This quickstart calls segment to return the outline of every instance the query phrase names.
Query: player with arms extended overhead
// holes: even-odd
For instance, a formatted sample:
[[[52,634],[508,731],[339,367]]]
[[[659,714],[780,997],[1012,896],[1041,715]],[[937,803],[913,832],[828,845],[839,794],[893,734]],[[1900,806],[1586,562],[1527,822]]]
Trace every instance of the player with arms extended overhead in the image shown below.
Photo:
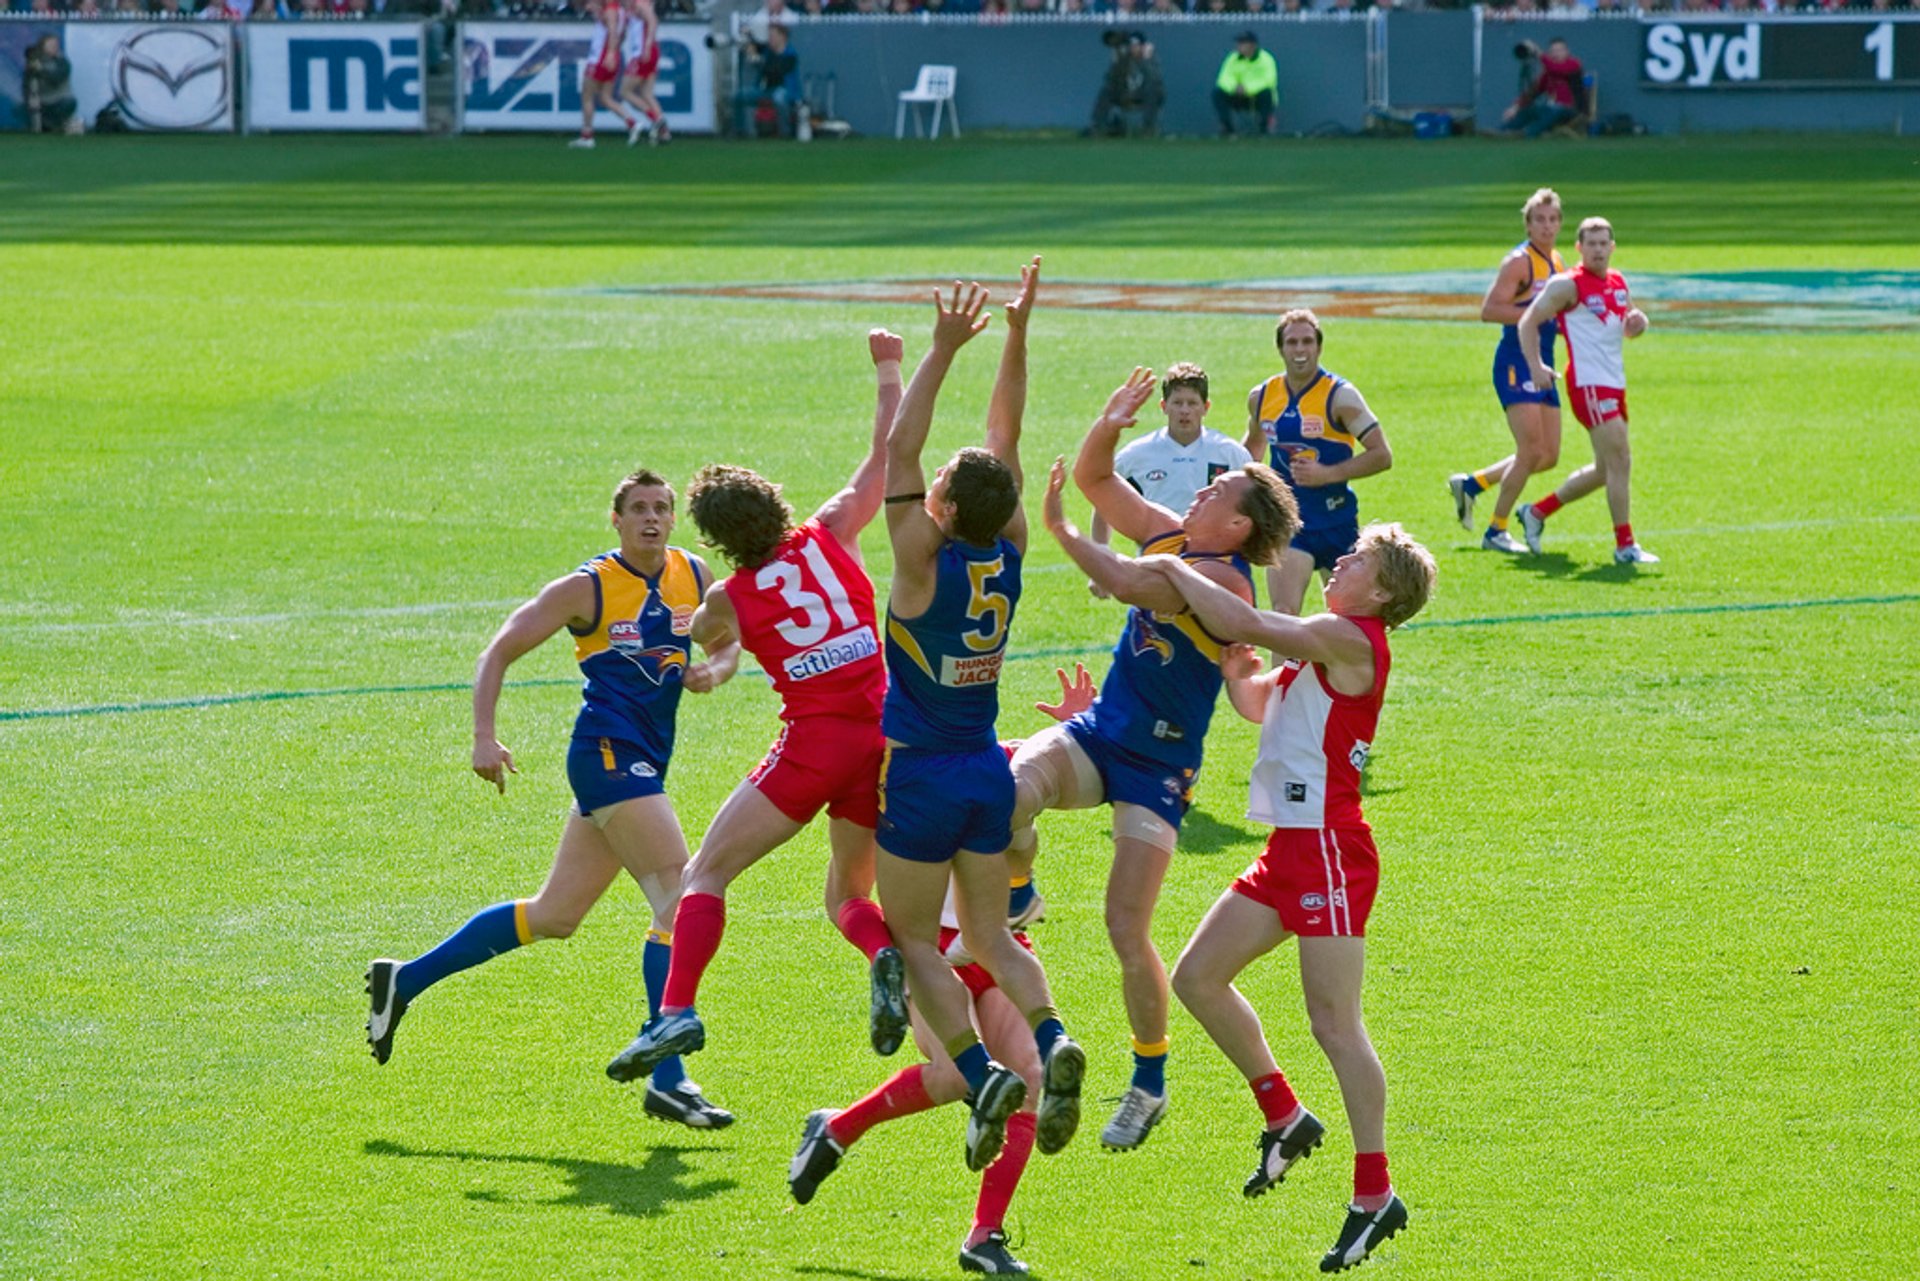
[[[1558,461],[1561,427],[1558,390],[1535,383],[1521,347],[1517,325],[1529,305],[1546,287],[1549,280],[1567,269],[1555,245],[1562,223],[1562,207],[1557,192],[1543,186],[1522,207],[1526,239],[1505,257],[1482,302],[1481,320],[1503,326],[1493,361],[1493,383],[1514,438],[1515,452],[1480,470],[1449,476],[1448,485],[1459,523],[1470,532],[1474,529],[1473,503],[1479,494],[1498,485],[1500,491],[1481,546],[1516,555],[1527,550],[1508,530],[1510,516],[1530,476],[1550,470]],[[1553,364],[1553,332],[1542,335],[1542,361]]]
[[[661,55],[658,37],[659,21],[653,0],[627,0],[630,10],[622,51],[624,70],[620,86],[620,98],[638,111],[647,123],[644,127],[652,144],[657,145],[671,141],[668,125],[654,91]]]
[[[1329,574],[1337,559],[1352,547],[1358,531],[1357,502],[1348,482],[1390,469],[1393,457],[1384,432],[1356,386],[1320,366],[1324,335],[1316,315],[1306,308],[1284,312],[1276,327],[1275,342],[1284,359],[1284,372],[1256,386],[1250,394],[1246,449],[1254,458],[1266,453],[1272,466],[1289,484],[1298,503],[1300,528],[1267,576],[1272,606],[1283,613],[1298,614],[1314,570]]]
[[[1225,671],[1251,660],[1250,652],[1233,650],[1198,624],[1165,578],[1065,526],[1060,497],[1065,464],[1056,461],[1046,523],[1080,569],[1131,608],[1099,695],[1092,708],[1023,742],[1014,759],[1017,799],[1012,850],[1016,873],[1031,864],[1038,844],[1033,819],[1044,810],[1113,806],[1114,858],[1106,889],[1105,924],[1120,966],[1134,1058],[1132,1081],[1101,1137],[1102,1145],[1121,1151],[1141,1145],[1167,1109],[1168,1001],[1166,970],[1151,936],[1152,917],[1201,765],[1205,737]],[[1298,528],[1297,509],[1284,481],[1268,467],[1252,462],[1202,487],[1181,517],[1150,502],[1114,473],[1114,445],[1154,390],[1153,372],[1137,368],[1111,398],[1083,441],[1074,469],[1075,482],[1116,532],[1153,552],[1175,553],[1192,562],[1197,572],[1252,601],[1250,563],[1270,564]]]
[[[1154,558],[1147,564],[1179,592],[1209,631],[1285,657],[1273,671],[1230,684],[1230,700],[1242,715],[1261,724],[1258,753],[1250,778],[1249,817],[1275,828],[1262,854],[1210,909],[1174,968],[1173,989],[1247,1080],[1265,1118],[1259,1165],[1242,1190],[1250,1197],[1262,1194],[1320,1142],[1325,1128],[1297,1099],[1269,1049],[1259,1017],[1233,981],[1247,966],[1291,937],[1299,937],[1301,977],[1311,1028],[1336,1075],[1355,1144],[1354,1196],[1338,1239],[1321,1261],[1321,1271],[1337,1272],[1360,1262],[1407,1223],[1407,1208],[1392,1190],[1385,1149],[1386,1080],[1361,1016],[1365,929],[1378,884],[1379,857],[1361,810],[1360,779],[1375,736],[1390,664],[1387,633],[1416,614],[1430,596],[1436,570],[1431,555],[1396,524],[1367,526],[1326,584],[1326,611],[1306,619],[1256,610],[1174,558]]]
[[[1022,269],[1022,291],[1007,308],[1008,334],[989,409],[984,448],[963,448],[938,470],[929,491],[921,462],[939,389],[958,349],[987,326],[985,290],[955,285],[950,305],[937,296],[933,343],[914,374],[889,437],[887,514],[895,565],[887,622],[886,762],[881,775],[878,883],[881,905],[905,961],[915,1003],[967,1082],[974,1106],[967,1133],[968,1165],[982,1170],[1000,1147],[1004,1123],[1024,1099],[1024,1082],[989,1058],[969,1017],[966,989],[943,957],[939,941],[942,906],[951,889],[966,946],[1027,1018],[1045,1067],[1036,1141],[1042,1153],[1060,1152],[1077,1128],[1085,1053],[1065,1035],[1039,961],[1015,942],[1007,923],[1010,878],[1006,863],[1015,795],[1014,776],[995,736],[1000,672],[1018,600],[1028,531],[1020,500],[1019,440],[1026,388],[1026,333],[1039,277],[1039,258]]]
[[[496,737],[495,713],[506,669],[565,627],[572,633],[585,684],[566,767],[575,798],[547,879],[536,897],[487,907],[432,951],[412,961],[374,960],[367,975],[371,1006],[367,1038],[378,1063],[389,1060],[396,1026],[414,999],[435,982],[541,938],[568,938],[624,868],[642,888],[655,919],[641,958],[649,1006],[657,1010],[670,961],[670,932],[688,859],[684,837],[664,788],[681,692],[708,692],[734,675],[740,654],[737,640],[696,613],[711,576],[702,559],[667,543],[675,523],[674,493],[662,476],[642,468],[624,478],[614,493],[611,519],[621,545],[549,584],[512,614],[481,655],[475,679],[473,771],[504,792],[514,756]],[[649,1114],[697,1128],[720,1128],[734,1118],[705,1100],[674,1057],[654,1066],[643,1104]],[[704,662],[689,661],[695,641],[709,654]]]
[[[1521,347],[1537,386],[1551,387],[1557,375],[1544,356],[1541,329],[1556,320],[1567,346],[1566,391],[1576,419],[1587,429],[1595,462],[1575,471],[1549,496],[1518,510],[1528,549],[1539,555],[1545,520],[1565,505],[1604,487],[1616,538],[1614,561],[1621,565],[1655,564],[1660,559],[1637,544],[1631,526],[1630,499],[1631,460],[1623,353],[1624,340],[1641,336],[1649,326],[1647,315],[1632,303],[1625,277],[1610,267],[1615,242],[1612,226],[1605,218],[1589,217],[1580,224],[1576,239],[1582,261],[1570,272],[1554,277],[1529,306],[1518,325]]]
[[[901,397],[902,339],[881,329],[868,335],[879,387],[871,446],[846,485],[798,528],[779,488],[748,468],[711,464],[696,473],[688,493],[689,510],[706,539],[736,568],[707,591],[695,623],[741,639],[781,696],[782,731],[763,760],[720,807],[691,864],[674,929],[676,945],[659,1012],[606,1068],[614,1080],[632,1080],[668,1057],[704,1047],[705,1028],[693,1007],[700,980],[722,942],[727,888],[740,873],[798,834],[823,808],[828,812],[830,855],[825,896],[827,914],[872,963],[872,1043],[882,1055],[895,1052],[907,1031],[904,967],[879,909],[871,899],[885,672],[871,583],[859,559],[858,536],[881,507],[886,477],[886,440]]]
[[[598,0],[588,57],[581,65],[580,93],[583,117],[581,133],[567,145],[572,148],[589,149],[595,147],[594,120],[596,108],[602,106],[617,115],[626,126],[629,146],[637,142],[642,126],[639,118],[630,114],[621,103],[617,90],[624,63],[624,51],[629,19],[623,0]]]

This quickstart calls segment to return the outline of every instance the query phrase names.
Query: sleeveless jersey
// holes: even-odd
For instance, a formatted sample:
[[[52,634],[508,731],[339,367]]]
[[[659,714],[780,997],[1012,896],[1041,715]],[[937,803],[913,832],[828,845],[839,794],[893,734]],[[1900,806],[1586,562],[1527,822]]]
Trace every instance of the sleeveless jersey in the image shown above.
[[[615,3],[608,3],[603,8],[600,19],[595,23],[590,39],[588,66],[606,72],[618,70],[625,40],[628,21],[624,8]]]
[[[1625,317],[1631,306],[1627,284],[1620,273],[1610,270],[1604,277],[1591,272],[1582,263],[1568,275],[1577,289],[1577,301],[1559,316],[1558,323],[1568,342],[1566,380],[1573,385],[1626,390],[1623,355]]]
[[[885,648],[888,679],[882,725],[886,737],[912,747],[941,752],[964,752],[994,746],[998,703],[998,683],[1011,623],[1022,590],[1021,555],[1004,537],[988,549],[949,539],[936,554],[934,598],[920,617],[904,621],[888,611]]]
[[[763,565],[737,570],[723,584],[738,617],[741,645],[759,662],[782,699],[781,719],[789,722],[809,715],[878,722],[885,688],[885,667],[877,632],[873,586],[864,570],[818,520],[809,520],[786,540]]]
[[[1357,697],[1338,693],[1328,684],[1323,666],[1289,659],[1282,667],[1262,721],[1257,757],[1250,778],[1249,818],[1279,828],[1328,829],[1363,825],[1359,782],[1375,735],[1390,666],[1386,624],[1376,617],[1351,617],[1366,635],[1374,654],[1374,684],[1368,695]]]
[[[1523,241],[1512,253],[1523,256],[1528,266],[1527,278],[1510,301],[1524,308],[1543,290],[1551,277],[1567,271],[1562,257],[1556,248],[1544,255],[1528,241]],[[1519,363],[1524,372],[1525,366],[1516,325],[1509,324],[1502,327],[1497,353]],[[1556,327],[1543,326],[1540,333],[1541,356],[1544,363],[1551,365],[1553,361],[1553,346]]]
[[[1207,632],[1190,612],[1168,615],[1133,607],[1118,643],[1092,715],[1100,737],[1136,755],[1181,770],[1200,768],[1205,736],[1223,680],[1218,665],[1224,643]],[[1190,563],[1205,560],[1225,561],[1251,585],[1251,569],[1242,557],[1188,552],[1185,530],[1175,530],[1146,541],[1141,555],[1176,554]]]
[[[670,757],[682,678],[690,658],[692,620],[710,578],[701,560],[676,546],[666,548],[666,563],[658,576],[648,577],[613,550],[590,560],[577,571],[592,579],[597,597],[593,621],[586,630],[574,630],[576,658],[586,678],[574,737],[606,737],[638,744],[663,765]]]
[[[1345,380],[1321,368],[1307,388],[1294,395],[1282,373],[1260,385],[1259,422],[1269,444],[1271,465],[1286,479],[1298,502],[1303,530],[1315,530],[1356,521],[1357,505],[1350,487],[1344,482],[1312,488],[1303,487],[1293,479],[1290,463],[1299,458],[1334,466],[1353,457],[1358,442],[1334,421],[1330,402]]]

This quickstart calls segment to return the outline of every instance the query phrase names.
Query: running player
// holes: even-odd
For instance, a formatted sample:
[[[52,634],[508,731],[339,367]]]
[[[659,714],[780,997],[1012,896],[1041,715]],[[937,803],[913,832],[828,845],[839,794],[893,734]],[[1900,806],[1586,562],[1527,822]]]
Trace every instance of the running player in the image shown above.
[[[1043,1070],[1034,1039],[1022,1013],[995,984],[990,971],[953,946],[959,937],[957,918],[949,911],[941,928],[940,941],[970,998],[971,1023],[990,1052],[1019,1075],[1029,1088],[1028,1103],[1007,1119],[1005,1145],[983,1173],[972,1224],[958,1260],[962,1271],[995,1274],[1025,1274],[1029,1267],[1011,1254],[1004,1226],[1006,1213],[1034,1146],[1036,1122],[1031,1100],[1041,1094]],[[902,1070],[848,1108],[818,1110],[809,1115],[789,1171],[789,1188],[798,1204],[809,1204],[820,1184],[836,1170],[843,1155],[874,1126],[961,1100],[969,1094],[969,1085],[915,1005],[911,1015],[914,1039],[927,1061]],[[1025,934],[1017,934],[1018,946],[1031,947]]]
[[[1012,851],[1016,871],[1030,867],[1038,842],[1032,823],[1041,810],[1113,806],[1114,857],[1104,901],[1107,931],[1120,965],[1135,1062],[1131,1083],[1100,1139],[1109,1148],[1126,1150],[1142,1144],[1167,1109],[1167,973],[1151,936],[1152,916],[1202,761],[1204,740],[1223,677],[1251,657],[1225,646],[1199,626],[1164,578],[1077,535],[1066,536],[1049,507],[1049,526],[1081,570],[1131,607],[1098,698],[1090,709],[1023,742],[1013,762],[1018,790]],[[1149,502],[1113,472],[1114,444],[1155,389],[1152,372],[1138,368],[1111,398],[1081,445],[1074,480],[1116,532],[1153,552],[1176,553],[1194,562],[1197,571],[1252,601],[1250,564],[1270,564],[1298,528],[1298,511],[1283,479],[1258,462],[1221,476],[1200,490],[1182,517]],[[1056,462],[1055,486],[1063,482],[1064,466]]]
[[[650,144],[657,145],[670,141],[668,126],[654,91],[661,55],[658,39],[659,19],[652,0],[628,0],[630,11],[622,53],[625,69],[620,88],[620,98],[633,107],[644,117]]]
[[[1608,220],[1594,216],[1581,222],[1576,239],[1582,261],[1570,272],[1553,278],[1528,308],[1518,324],[1521,347],[1537,386],[1552,387],[1557,373],[1546,360],[1540,335],[1543,327],[1556,318],[1567,343],[1566,389],[1576,418],[1587,429],[1595,462],[1574,472],[1557,490],[1538,502],[1521,507],[1518,512],[1528,549],[1539,555],[1545,520],[1562,507],[1605,486],[1616,542],[1614,561],[1621,565],[1656,564],[1660,559],[1637,544],[1631,527],[1630,502],[1631,463],[1623,354],[1624,339],[1636,338],[1648,330],[1648,317],[1632,303],[1625,277],[1610,268],[1615,236]]]
[[[1561,427],[1558,392],[1553,386],[1539,387],[1533,380],[1521,347],[1516,326],[1530,303],[1543,291],[1550,278],[1567,270],[1555,244],[1563,221],[1558,193],[1543,186],[1528,199],[1522,208],[1526,239],[1505,257],[1482,302],[1481,320],[1503,326],[1493,363],[1493,384],[1515,439],[1515,452],[1481,470],[1449,476],[1448,485],[1462,528],[1473,531],[1475,497],[1492,487],[1500,487],[1494,511],[1482,539],[1483,548],[1517,555],[1526,549],[1508,530],[1509,518],[1530,476],[1554,468],[1558,460]],[[1543,362],[1553,364],[1552,332],[1543,335]]]
[[[1390,469],[1393,458],[1383,430],[1356,386],[1320,366],[1324,338],[1318,319],[1311,310],[1297,309],[1283,313],[1276,328],[1276,344],[1283,357],[1285,371],[1256,386],[1250,394],[1246,448],[1253,457],[1265,455],[1291,488],[1298,503],[1300,527],[1276,565],[1267,571],[1270,602],[1276,610],[1297,615],[1303,605],[1306,588],[1316,569],[1326,574],[1353,545],[1358,531],[1356,499],[1347,482]]]
[[[824,807],[831,850],[824,897],[828,914],[871,963],[874,1049],[885,1055],[897,1050],[907,1028],[903,962],[872,899],[885,668],[876,621],[873,588],[859,558],[858,536],[883,504],[888,430],[900,403],[902,340],[881,329],[868,335],[879,384],[871,445],[846,486],[797,528],[778,487],[747,468],[712,464],[697,472],[688,492],[689,511],[707,540],[736,568],[707,591],[694,624],[740,639],[781,694],[783,729],[762,762],[734,791],[711,822],[689,869],[674,929],[676,945],[659,1012],[606,1068],[615,1080],[630,1081],[669,1057],[703,1048],[706,1031],[693,1006],[702,975],[716,953],[724,931],[726,888],[748,867],[798,834]]]
[[[914,373],[889,437],[887,516],[895,563],[885,645],[889,677],[884,714],[887,755],[881,778],[878,883],[881,905],[905,963],[915,1003],[968,1083],[974,1106],[967,1131],[968,1167],[982,1170],[1000,1147],[1005,1119],[1019,1107],[1026,1089],[1016,1074],[992,1062],[969,1021],[965,988],[942,957],[938,940],[942,902],[952,890],[968,948],[1027,1018],[1045,1066],[1036,1140],[1043,1154],[1060,1152],[1077,1128],[1085,1053],[1065,1035],[1039,961],[1015,942],[1007,924],[1010,877],[1006,866],[1015,788],[1010,766],[995,737],[999,674],[1019,597],[1028,530],[1020,502],[1019,440],[1026,392],[1026,334],[1041,265],[1037,257],[1022,270],[1021,292],[1006,309],[1009,330],[988,414],[985,448],[964,448],[937,471],[929,493],[921,461],[940,388],[957,350],[986,327],[986,290],[956,283],[950,305],[937,295],[933,343]]]
[[[580,135],[568,144],[572,148],[590,149],[595,146],[594,117],[597,106],[603,106],[618,116],[627,126],[628,145],[637,143],[641,128],[640,119],[628,113],[619,101],[616,89],[623,65],[623,51],[628,19],[622,0],[598,0],[588,57],[581,67],[580,93],[583,117]]]
[[[504,792],[514,756],[496,737],[495,713],[505,671],[565,626],[571,633],[586,682],[566,762],[575,799],[547,879],[536,897],[485,908],[435,949],[409,962],[375,959],[366,974],[371,1002],[367,1036],[376,1062],[388,1061],[396,1027],[412,1001],[435,982],[541,938],[568,938],[624,868],[640,884],[655,920],[644,947],[642,967],[650,1009],[657,1009],[669,965],[672,922],[688,857],[684,837],[664,788],[681,691],[709,692],[734,674],[740,653],[737,639],[695,614],[711,576],[702,559],[667,543],[675,523],[674,492],[661,476],[644,468],[626,476],[614,493],[611,520],[621,545],[553,582],[514,612],[482,653],[475,678],[473,771]],[[643,1103],[648,1114],[698,1128],[720,1128],[734,1118],[702,1097],[674,1058],[655,1066]],[[708,654],[705,662],[690,662],[690,645],[697,640]]]
[[[1173,989],[1246,1079],[1265,1117],[1258,1167],[1242,1189],[1248,1197],[1262,1194],[1321,1142],[1325,1126],[1297,1100],[1265,1040],[1260,1019],[1233,981],[1247,966],[1291,937],[1299,936],[1301,980],[1312,1031],[1336,1075],[1355,1145],[1354,1196],[1339,1236],[1319,1266],[1335,1273],[1360,1262],[1407,1223],[1407,1207],[1392,1191],[1385,1149],[1386,1080],[1362,1019],[1365,929],[1378,884],[1379,858],[1360,805],[1360,777],[1373,743],[1390,665],[1387,633],[1416,614],[1430,595],[1436,570],[1431,555],[1396,524],[1367,526],[1326,584],[1326,611],[1307,619],[1256,610],[1173,557],[1146,562],[1183,596],[1203,625],[1219,637],[1270,648],[1286,660],[1269,673],[1233,683],[1229,697],[1240,714],[1261,724],[1258,754],[1250,776],[1250,818],[1275,828],[1263,852],[1208,912],[1174,968]]]
[[[1237,470],[1253,459],[1240,442],[1203,425],[1210,406],[1208,375],[1199,364],[1181,361],[1166,371],[1162,381],[1160,407],[1166,417],[1166,426],[1129,443],[1116,454],[1114,471],[1152,502],[1171,511],[1183,511],[1200,489],[1227,472]],[[1104,547],[1109,541],[1108,525],[1096,512],[1090,525],[1093,540]],[[1096,584],[1089,584],[1092,595],[1104,598],[1106,592]]]

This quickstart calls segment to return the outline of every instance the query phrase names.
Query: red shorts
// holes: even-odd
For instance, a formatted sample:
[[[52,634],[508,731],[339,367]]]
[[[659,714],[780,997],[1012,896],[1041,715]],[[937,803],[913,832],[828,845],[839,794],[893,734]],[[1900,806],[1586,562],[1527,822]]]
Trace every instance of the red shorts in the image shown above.
[[[1627,419],[1627,403],[1625,389],[1581,386],[1569,382],[1566,387],[1567,396],[1576,419],[1590,432],[1596,425],[1616,420],[1624,423]]]
[[[1273,909],[1289,933],[1312,937],[1363,937],[1379,883],[1379,857],[1368,828],[1364,827],[1336,829],[1275,829],[1260,857],[1231,885],[1234,892]]]
[[[977,961],[970,961],[966,964],[955,966],[954,971],[969,991],[971,997],[976,1000],[995,987],[996,983],[991,973]],[[938,937],[938,943],[943,953],[952,946],[959,935],[958,930],[943,926]],[[1032,944],[1025,933],[1015,933],[1014,938],[1023,947],[1032,952]]]
[[[656,75],[660,60],[660,49],[656,43],[648,53],[631,61],[627,68],[627,74],[638,79],[643,79]]]
[[[877,828],[879,780],[885,741],[877,721],[808,717],[788,723],[748,779],[784,814],[796,822],[806,824],[824,807],[831,818],[845,818],[867,828]]]

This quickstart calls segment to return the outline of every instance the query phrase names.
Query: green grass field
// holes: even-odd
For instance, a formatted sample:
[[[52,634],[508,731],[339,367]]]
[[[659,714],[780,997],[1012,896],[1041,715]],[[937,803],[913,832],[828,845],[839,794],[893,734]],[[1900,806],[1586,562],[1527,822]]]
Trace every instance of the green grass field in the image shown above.
[[[360,975],[369,957],[423,952],[479,907],[536,890],[569,800],[562,763],[578,682],[562,642],[516,666],[500,722],[523,772],[503,799],[467,771],[471,662],[509,607],[612,541],[604,510],[614,480],[641,461],[681,480],[707,460],[756,464],[808,509],[842,482],[871,420],[865,329],[887,324],[925,350],[925,308],[625,294],[632,285],[1010,274],[1039,251],[1051,282],[1194,282],[1494,268],[1535,185],[1615,221],[1623,272],[1920,271],[1911,229],[1915,151],[1901,140],[1760,139],[1592,144],[1085,145],[1026,141],[566,153],[555,140],[0,140],[0,262],[12,307],[0,359],[0,720],[0,1276],[826,1277],[892,1281],[950,1276],[978,1183],[962,1166],[957,1108],[878,1129],[803,1210],[783,1182],[804,1114],[855,1099],[893,1070],[865,1048],[865,966],[819,911],[825,833],[818,825],[735,886],[727,942],[701,994],[712,1040],[691,1070],[740,1123],[712,1136],[658,1126],[601,1069],[643,1017],[644,899],[622,884],[579,933],[446,981],[413,1006],[384,1069],[366,1055]],[[1509,438],[1485,380],[1493,331],[1475,322],[1330,320],[1325,363],[1359,383],[1393,438],[1395,469],[1359,486],[1363,516],[1403,520],[1440,558],[1440,595],[1401,639],[1368,805],[1387,867],[1371,930],[1368,1019],[1389,1075],[1392,1168],[1415,1218],[1364,1275],[1465,1278],[1912,1276],[1920,984],[1913,961],[1920,732],[1920,520],[1909,436],[1920,407],[1920,352],[1909,330],[1687,328],[1647,300],[1656,330],[1632,349],[1636,527],[1663,565],[1617,573],[1600,498],[1556,516],[1547,557],[1498,560],[1452,522],[1444,475],[1500,456]],[[1176,1009],[1169,1118],[1139,1152],[1103,1154],[1096,1131],[1126,1080],[1126,1027],[1100,914],[1108,831],[1103,810],[1043,819],[1041,954],[1091,1063],[1089,1124],[1065,1155],[1033,1159],[1010,1220],[1021,1254],[1048,1278],[1306,1276],[1340,1224],[1351,1152],[1332,1079],[1307,1032],[1290,949],[1246,976],[1283,1066],[1330,1127],[1328,1146],[1269,1197],[1241,1198],[1260,1116],[1226,1061]],[[1029,470],[1072,445],[1127,368],[1197,358],[1213,373],[1216,426],[1238,434],[1243,390],[1278,367],[1267,319],[1219,314],[1048,310],[1033,323]],[[1255,732],[1224,709],[1156,926],[1168,959],[1264,836],[1242,818]],[[1057,661],[1103,662],[1119,623],[1041,535],[1013,643],[1002,732],[1031,733]],[[684,707],[672,791],[691,839],[765,747],[775,723],[765,684],[748,676]],[[998,340],[964,351],[943,399],[934,452],[976,439]],[[877,526],[864,544],[877,581],[889,567]],[[1570,418],[1562,471],[1589,457]]]

